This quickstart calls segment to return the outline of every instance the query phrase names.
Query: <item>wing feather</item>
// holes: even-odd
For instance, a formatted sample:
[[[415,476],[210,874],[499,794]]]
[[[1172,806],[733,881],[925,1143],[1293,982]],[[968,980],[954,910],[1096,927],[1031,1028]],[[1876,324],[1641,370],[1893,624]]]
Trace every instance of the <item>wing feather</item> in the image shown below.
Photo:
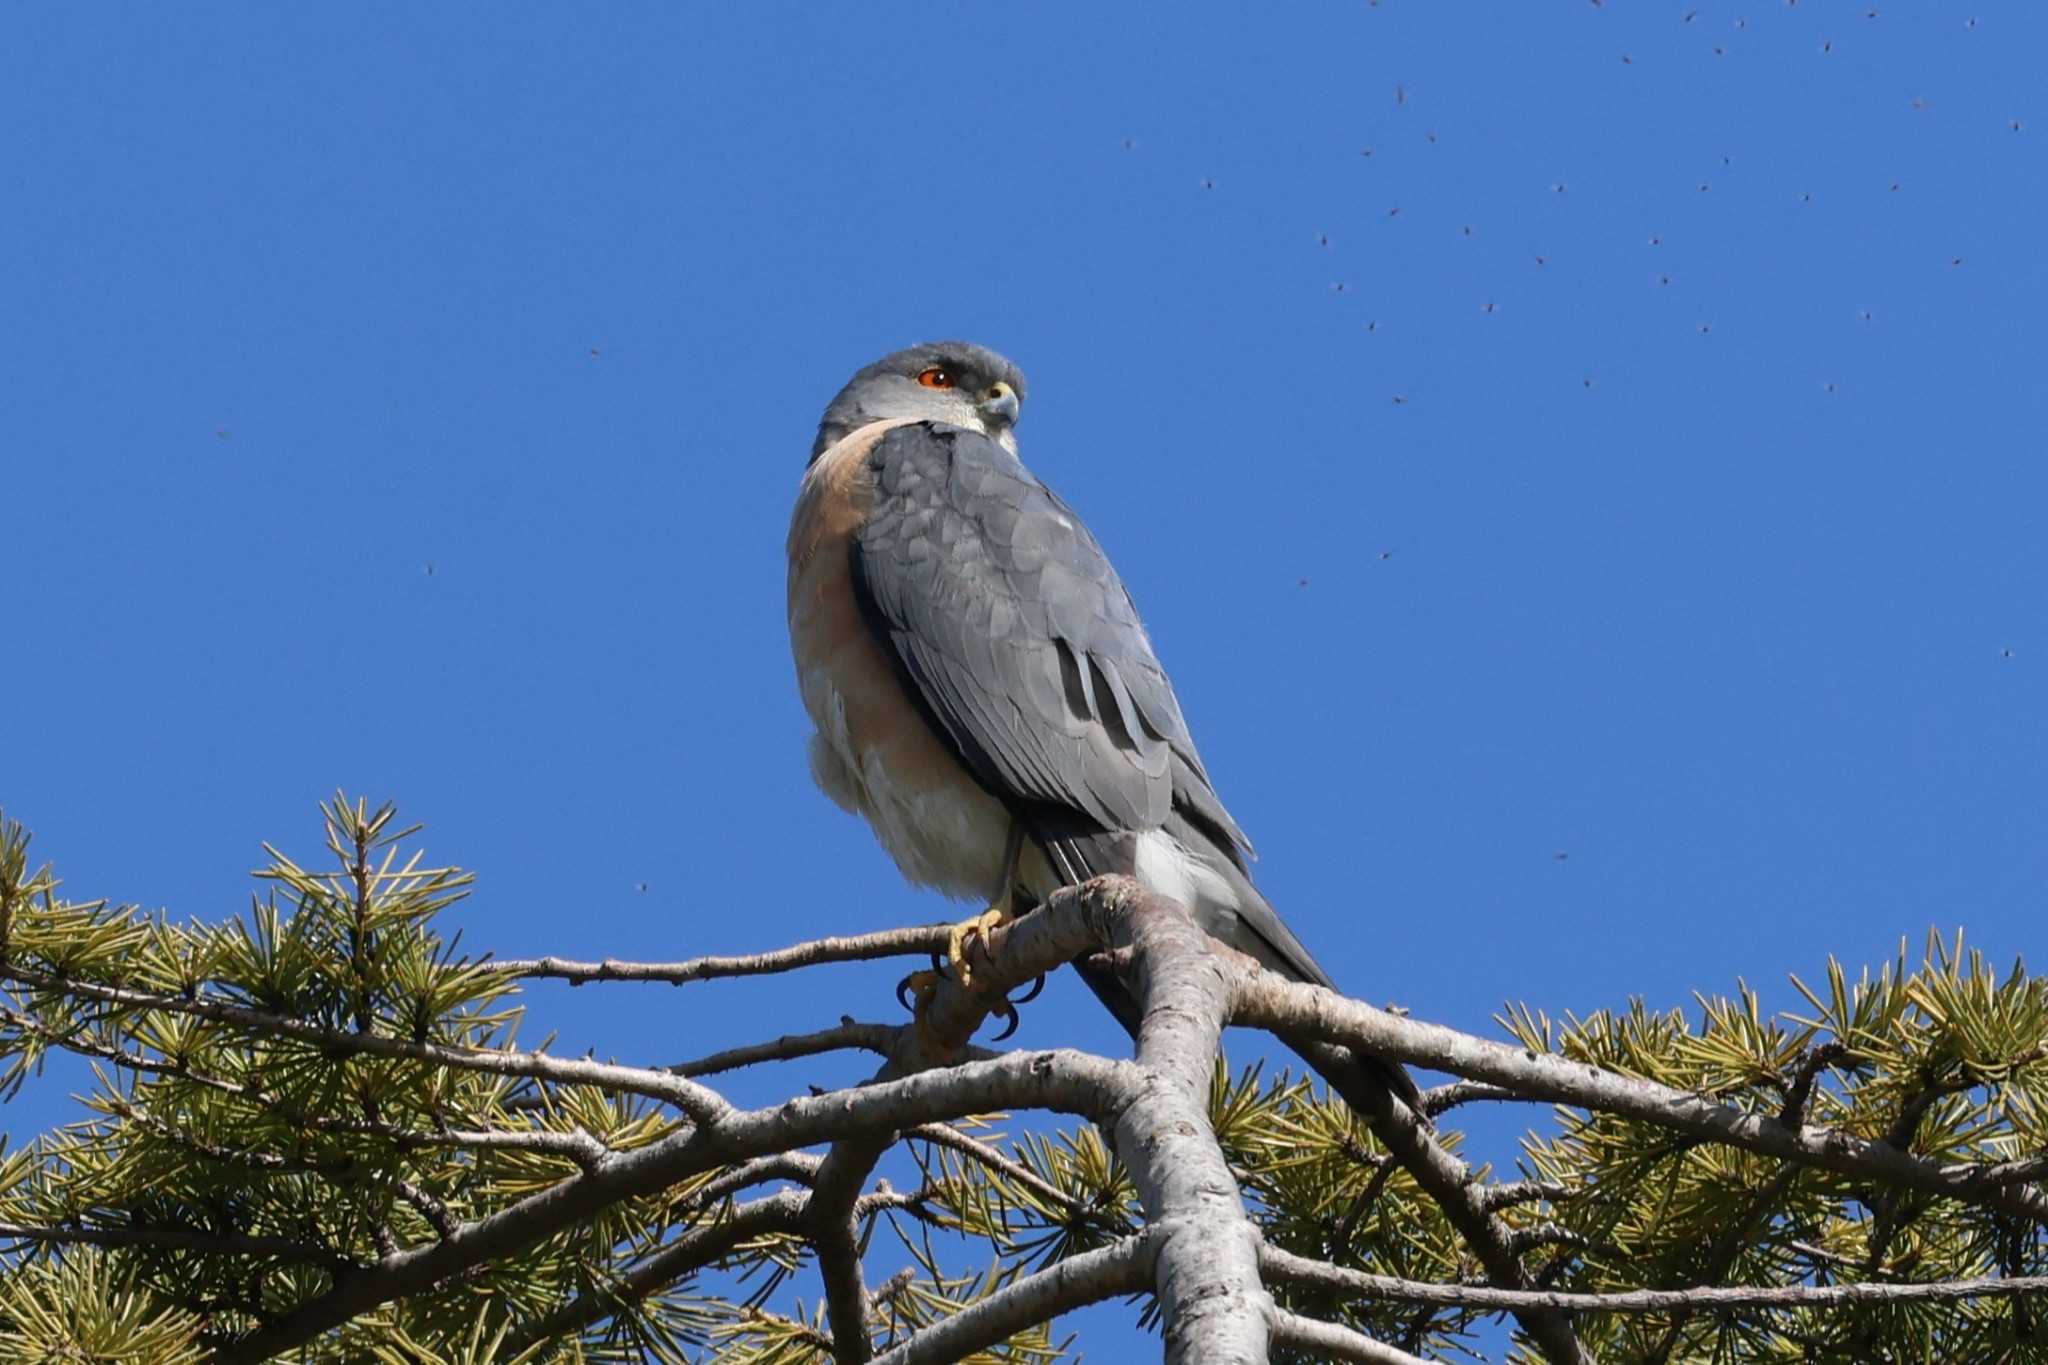
[[[1172,688],[1121,579],[1081,520],[1000,444],[981,433],[935,422],[900,426],[883,435],[870,453],[877,503],[853,545],[853,583],[872,628],[886,641],[914,695],[985,787],[1013,805],[1044,804],[1079,812],[1103,830],[1157,830],[1178,807],[1207,828],[1233,858],[1250,846],[1207,780]]]

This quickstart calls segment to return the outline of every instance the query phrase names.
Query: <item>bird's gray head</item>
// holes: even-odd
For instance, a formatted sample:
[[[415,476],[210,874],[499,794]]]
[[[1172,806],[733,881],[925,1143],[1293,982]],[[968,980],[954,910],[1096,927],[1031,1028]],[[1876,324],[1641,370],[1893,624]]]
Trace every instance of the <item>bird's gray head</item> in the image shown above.
[[[823,415],[811,454],[813,460],[844,436],[872,422],[897,419],[943,422],[987,433],[1015,453],[1014,427],[1026,389],[1024,377],[1010,360],[981,346],[962,341],[941,341],[917,345],[891,354],[858,371],[831,402]]]

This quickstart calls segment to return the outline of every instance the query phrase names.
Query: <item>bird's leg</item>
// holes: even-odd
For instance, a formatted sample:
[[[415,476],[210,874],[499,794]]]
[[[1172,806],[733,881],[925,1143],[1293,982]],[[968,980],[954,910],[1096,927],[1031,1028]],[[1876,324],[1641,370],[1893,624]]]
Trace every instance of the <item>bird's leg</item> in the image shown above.
[[[1016,916],[1015,878],[1023,844],[1024,830],[1021,822],[1012,819],[1007,837],[998,894],[992,904],[981,913],[952,926],[948,941],[947,955],[960,982],[966,985],[972,975],[967,954],[970,943],[1011,922]]]
[[[1018,918],[1015,880],[1024,838],[1024,827],[1013,819],[1007,837],[1000,888],[994,902],[982,912],[950,927],[946,956],[960,984],[967,985],[970,977],[969,944]],[[915,1014],[920,1028],[924,1027],[924,1012],[944,970],[938,953],[933,953],[933,970],[914,972],[897,984],[898,1000]],[[1009,1037],[1019,1024],[1016,1007],[1036,997],[1045,980],[1041,974],[1022,997],[1001,1002],[991,1010],[1007,1024],[999,1039]]]

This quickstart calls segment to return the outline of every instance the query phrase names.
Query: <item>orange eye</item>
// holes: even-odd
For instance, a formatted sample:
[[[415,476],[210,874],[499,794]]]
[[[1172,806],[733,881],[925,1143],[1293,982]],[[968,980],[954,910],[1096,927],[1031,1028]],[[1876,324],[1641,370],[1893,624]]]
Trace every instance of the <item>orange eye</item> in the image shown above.
[[[919,384],[927,388],[948,389],[956,387],[957,382],[952,372],[942,367],[935,366],[923,370],[917,377]]]

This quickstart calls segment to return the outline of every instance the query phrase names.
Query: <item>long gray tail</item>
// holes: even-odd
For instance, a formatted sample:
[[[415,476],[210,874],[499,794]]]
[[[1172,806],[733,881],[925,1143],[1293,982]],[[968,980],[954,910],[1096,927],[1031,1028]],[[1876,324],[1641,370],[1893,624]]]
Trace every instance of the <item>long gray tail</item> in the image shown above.
[[[1219,849],[1201,828],[1175,813],[1163,831],[1201,859],[1228,889],[1227,897],[1201,897],[1189,908],[1204,931],[1292,979],[1335,988],[1333,982],[1258,891],[1234,853]],[[1105,832],[1070,818],[1048,817],[1027,821],[1053,867],[1069,884],[1112,873],[1136,874],[1136,836],[1128,832]],[[1403,1066],[1346,1049],[1316,1049],[1312,1040],[1279,1036],[1339,1093],[1360,1084],[1388,1090],[1420,1115],[1419,1089]],[[1092,965],[1084,958],[1072,964],[1090,988],[1135,1041],[1139,1022],[1138,1002],[1110,971]]]

